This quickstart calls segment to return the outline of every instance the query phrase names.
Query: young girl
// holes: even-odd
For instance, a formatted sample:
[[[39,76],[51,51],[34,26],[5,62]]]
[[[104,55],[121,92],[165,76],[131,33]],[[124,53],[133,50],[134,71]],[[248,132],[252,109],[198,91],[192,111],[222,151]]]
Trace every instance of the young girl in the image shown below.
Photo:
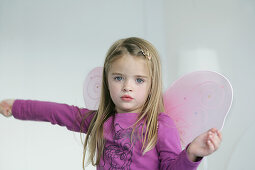
[[[27,100],[5,100],[0,103],[0,113],[6,116],[13,116],[18,119],[27,120],[46,121],[62,126],[66,126],[69,130],[86,133],[83,157],[83,169],[85,162],[85,154],[88,149],[89,153],[88,161],[97,166],[97,169],[109,169],[113,170],[124,169],[142,169],[146,170],[150,169],[195,170],[201,161],[202,157],[206,156],[217,150],[221,142],[222,136],[220,132],[213,128],[202,134],[195,139],[183,150],[181,150],[179,135],[172,119],[164,113],[163,99],[162,94],[161,71],[159,56],[155,48],[149,42],[139,38],[133,37],[116,41],[110,48],[107,54],[104,65],[100,104],[98,110],[93,111],[83,108],[50,102],[35,101]]]

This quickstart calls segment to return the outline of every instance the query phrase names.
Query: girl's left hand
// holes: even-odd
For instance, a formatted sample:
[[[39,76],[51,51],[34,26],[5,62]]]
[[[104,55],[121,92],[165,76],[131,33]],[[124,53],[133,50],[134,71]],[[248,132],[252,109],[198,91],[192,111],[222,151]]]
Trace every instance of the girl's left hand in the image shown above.
[[[198,160],[199,157],[203,157],[209,155],[214,152],[218,149],[222,140],[222,136],[221,132],[214,128],[213,128],[200,135],[192,141],[187,149],[188,156],[191,161],[195,161]]]

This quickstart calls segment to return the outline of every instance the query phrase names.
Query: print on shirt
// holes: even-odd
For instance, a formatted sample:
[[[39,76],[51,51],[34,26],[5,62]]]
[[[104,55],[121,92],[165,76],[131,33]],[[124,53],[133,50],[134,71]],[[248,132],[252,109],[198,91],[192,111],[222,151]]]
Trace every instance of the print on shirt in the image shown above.
[[[115,132],[113,135],[114,144],[108,144],[106,143],[103,156],[104,158],[104,164],[108,164],[110,166],[109,170],[130,170],[130,166],[132,163],[133,148],[135,144],[139,139],[138,138],[138,130],[141,125],[137,128],[135,130],[132,139],[131,136],[132,132],[132,128],[123,129],[117,122],[115,125]]]

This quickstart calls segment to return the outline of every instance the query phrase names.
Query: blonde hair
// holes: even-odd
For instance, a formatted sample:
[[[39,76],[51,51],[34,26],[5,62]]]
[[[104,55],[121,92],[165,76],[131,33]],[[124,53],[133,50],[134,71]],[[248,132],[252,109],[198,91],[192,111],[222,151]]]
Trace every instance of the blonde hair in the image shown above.
[[[121,39],[115,42],[110,48],[107,53],[104,64],[103,74],[102,81],[101,96],[98,110],[93,112],[94,116],[90,124],[85,140],[84,144],[83,161],[83,169],[85,169],[85,155],[88,148],[89,152],[89,156],[88,161],[92,163],[92,165],[99,165],[100,159],[103,154],[104,146],[105,143],[103,133],[103,125],[106,120],[110,117],[116,115],[115,106],[110,96],[107,77],[112,63],[117,59],[127,54],[132,55],[130,56],[144,57],[147,59],[151,80],[151,86],[148,97],[141,111],[138,116],[138,118],[133,127],[132,136],[135,128],[142,120],[146,123],[146,126],[143,125],[141,136],[142,142],[142,150],[144,154],[150,150],[154,147],[157,141],[157,120],[159,112],[164,112],[163,100],[162,93],[161,67],[159,55],[157,51],[152,44],[145,40],[140,38],[134,37],[130,37],[132,38]],[[145,136],[142,135],[144,130],[145,128]]]

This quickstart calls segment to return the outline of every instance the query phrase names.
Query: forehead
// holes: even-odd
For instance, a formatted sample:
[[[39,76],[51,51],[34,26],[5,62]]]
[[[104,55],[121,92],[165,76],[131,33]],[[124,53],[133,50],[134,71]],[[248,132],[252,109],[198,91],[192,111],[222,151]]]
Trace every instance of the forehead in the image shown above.
[[[136,75],[149,76],[149,69],[148,64],[146,58],[142,57],[139,56],[139,57],[126,54],[119,58],[114,61],[111,65],[109,72],[109,74],[116,73],[118,73],[126,75]]]

